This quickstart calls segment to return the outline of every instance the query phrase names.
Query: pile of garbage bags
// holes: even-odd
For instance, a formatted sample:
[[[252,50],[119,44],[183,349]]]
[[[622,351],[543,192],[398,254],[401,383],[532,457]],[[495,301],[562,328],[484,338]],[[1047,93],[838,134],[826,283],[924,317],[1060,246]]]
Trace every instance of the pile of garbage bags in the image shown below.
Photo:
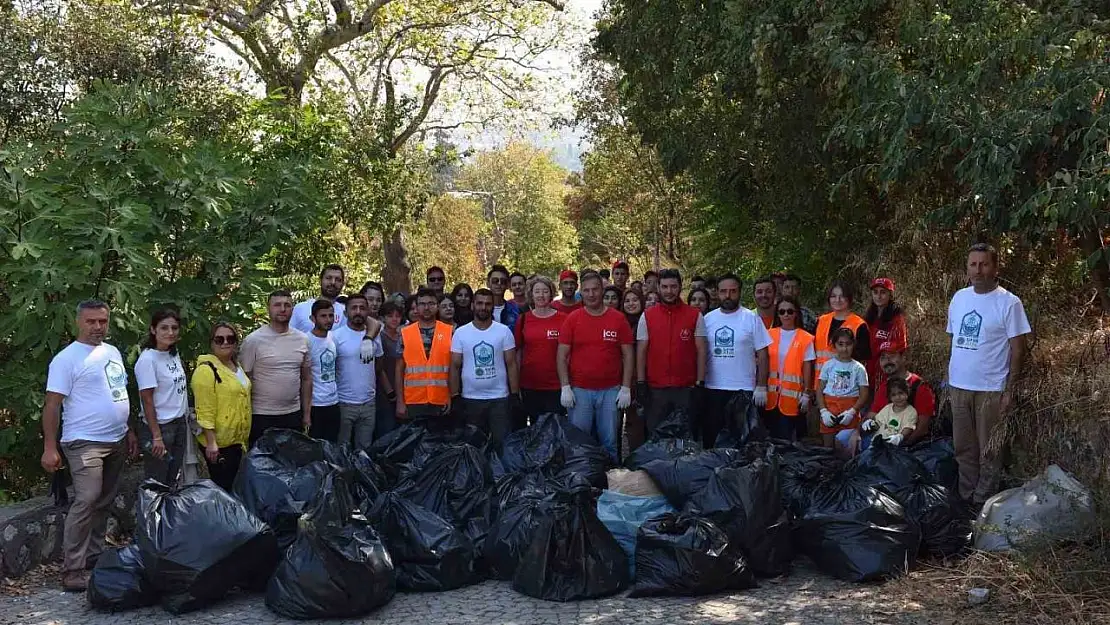
[[[849,464],[825,450],[781,441],[761,440],[757,429],[724,439],[735,446],[704,450],[690,434],[686,415],[674,415],[617,468],[593,436],[572,426],[565,416],[548,414],[493,447],[477,428],[407,423],[363,451],[356,452],[288,430],[268,430],[245,456],[231,496],[206,480],[174,489],[149,480],[141,486],[135,543],[104,553],[92,574],[88,595],[94,608],[116,611],[161,603],[169,612],[182,613],[212,604],[233,590],[264,591],[266,605],[277,614],[296,619],[360,617],[388,603],[397,592],[447,591],[489,579],[508,580],[519,593],[555,602],[604,597],[632,588],[632,596],[698,595],[756,587],[758,579],[789,574],[795,555],[806,555],[824,572],[846,580],[866,581],[904,574],[919,555],[952,555],[969,546],[971,522],[951,491],[952,444],[939,440],[907,449],[876,443]]]

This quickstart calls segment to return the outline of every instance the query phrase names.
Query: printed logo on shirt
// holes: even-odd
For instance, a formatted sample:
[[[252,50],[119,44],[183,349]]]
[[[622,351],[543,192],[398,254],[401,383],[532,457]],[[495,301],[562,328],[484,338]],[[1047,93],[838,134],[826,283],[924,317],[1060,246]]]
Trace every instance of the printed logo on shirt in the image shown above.
[[[679,337],[681,341],[690,341],[693,337],[693,333],[691,329],[687,328],[680,329]]]
[[[104,369],[107,382],[112,394],[113,401],[119,402],[128,400],[126,371],[122,363],[114,361],[108,361],[105,365]]]
[[[830,392],[834,395],[848,395],[854,390],[852,385],[853,379],[853,372],[848,370],[837,370],[833,372]]]
[[[488,379],[496,376],[496,372],[494,354],[494,349],[491,345],[483,341],[474,346],[473,350],[474,362],[474,375],[476,379]]]
[[[614,342],[618,341],[618,333],[616,330],[604,329],[602,332],[602,337],[603,341],[610,342]]]
[[[320,358],[320,366],[321,372],[320,377],[323,382],[331,382],[335,380],[335,367],[336,355],[334,351],[328,349],[321,353]]]
[[[974,310],[964,315],[961,321],[956,341],[956,347],[969,350],[977,350],[982,323],[982,316]]]
[[[546,332],[546,338],[549,340],[558,340],[561,332],[557,329],[548,329]]]
[[[732,328],[726,326],[718,329],[714,332],[713,353],[714,357],[722,357],[729,358],[734,356],[735,348],[735,334]]]

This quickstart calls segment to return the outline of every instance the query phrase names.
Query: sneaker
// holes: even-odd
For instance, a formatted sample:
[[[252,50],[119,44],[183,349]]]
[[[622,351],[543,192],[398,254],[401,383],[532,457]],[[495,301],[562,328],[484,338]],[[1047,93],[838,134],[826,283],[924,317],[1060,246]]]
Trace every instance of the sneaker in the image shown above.
[[[62,587],[65,592],[83,592],[87,590],[90,574],[86,571],[72,571],[63,574],[62,579]]]

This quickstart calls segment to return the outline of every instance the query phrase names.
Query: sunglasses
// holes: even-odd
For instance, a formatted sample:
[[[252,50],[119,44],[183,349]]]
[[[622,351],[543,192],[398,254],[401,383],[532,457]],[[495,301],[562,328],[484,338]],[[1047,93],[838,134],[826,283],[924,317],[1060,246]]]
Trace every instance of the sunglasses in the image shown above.
[[[427,279],[429,283],[433,283],[433,282],[437,283],[444,282],[446,278],[440,277],[430,277]]]
[[[788,316],[792,316],[796,314],[796,309],[780,309],[777,311],[779,315]]]
[[[218,335],[213,338],[213,343],[217,345],[235,345],[237,342],[237,338],[233,335],[230,336],[226,335]]]

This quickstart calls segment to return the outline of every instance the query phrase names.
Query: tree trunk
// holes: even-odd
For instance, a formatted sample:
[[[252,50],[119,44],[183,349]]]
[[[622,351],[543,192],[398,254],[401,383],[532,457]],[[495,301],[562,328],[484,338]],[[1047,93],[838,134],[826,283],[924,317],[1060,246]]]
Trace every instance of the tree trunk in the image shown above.
[[[1103,314],[1110,314],[1110,250],[1105,250],[1101,230],[1093,228],[1086,228],[1080,238],[1081,248],[1088,257],[1098,251],[1104,251],[1099,261],[1090,268],[1091,281],[1097,290],[1098,298]]]
[[[412,293],[412,286],[410,277],[411,267],[408,261],[408,253],[404,243],[402,226],[398,225],[387,238],[383,238],[383,251],[385,263],[383,269],[383,284],[387,293],[401,292]]]

